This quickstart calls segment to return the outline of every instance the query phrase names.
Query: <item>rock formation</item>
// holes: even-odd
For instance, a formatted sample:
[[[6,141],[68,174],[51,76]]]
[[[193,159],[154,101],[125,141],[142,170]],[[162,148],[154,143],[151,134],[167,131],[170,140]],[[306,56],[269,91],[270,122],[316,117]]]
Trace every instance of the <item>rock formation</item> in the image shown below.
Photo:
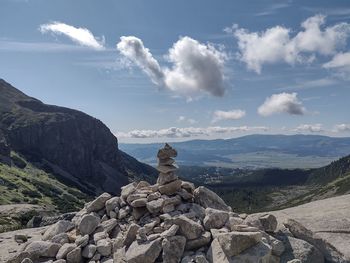
[[[53,262],[58,263],[102,262],[107,263],[150,263],[154,262],[175,263],[207,263],[231,263],[238,262],[253,263],[260,262],[264,263],[287,262],[324,262],[323,255],[317,248],[305,241],[293,237],[291,233],[286,229],[276,233],[277,222],[276,217],[270,214],[250,215],[239,215],[231,210],[218,195],[204,187],[196,187],[191,183],[180,180],[176,175],[176,166],[173,158],[177,156],[177,151],[167,144],[158,153],[159,162],[158,169],[160,173],[156,184],[152,185],[144,181],[131,183],[123,187],[120,196],[114,197],[107,193],[102,194],[79,211],[72,220],[61,220],[47,228],[40,241],[35,241],[23,246],[23,250],[10,259],[9,263]],[[286,249],[286,244],[292,245],[294,250],[290,248]],[[298,253],[293,254],[298,246]]]
[[[6,153],[6,145],[12,150],[26,157],[26,159],[42,166],[49,167],[53,174],[64,179],[86,193],[93,195],[99,194],[105,191],[116,194],[120,194],[120,187],[128,183],[131,176],[138,176],[151,181],[156,179],[156,169],[140,162],[118,149],[118,141],[105,124],[99,120],[77,110],[46,104],[19,91],[4,80],[0,79],[0,157]],[[6,144],[1,142],[5,138]]]

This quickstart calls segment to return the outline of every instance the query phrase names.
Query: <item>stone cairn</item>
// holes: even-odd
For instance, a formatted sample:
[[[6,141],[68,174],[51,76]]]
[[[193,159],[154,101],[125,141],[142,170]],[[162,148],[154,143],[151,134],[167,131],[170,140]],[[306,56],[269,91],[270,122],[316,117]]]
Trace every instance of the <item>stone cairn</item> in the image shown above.
[[[195,189],[192,183],[180,180],[175,173],[177,167],[173,158],[177,156],[177,151],[167,144],[158,152],[159,164],[157,169],[160,173],[156,184],[152,185],[145,181],[134,182],[122,187],[120,196],[113,197],[105,192],[89,203],[71,220],[61,220],[47,228],[42,237],[42,241],[27,241],[20,252],[7,262],[12,263],[30,263],[34,262],[67,263],[80,263],[84,262],[95,263],[151,263],[155,262],[174,263],[204,263],[208,262],[221,263],[238,262],[255,263],[280,262],[286,247],[276,236],[277,220],[272,214],[253,215],[249,216],[236,214],[222,199],[209,189],[201,186]]]

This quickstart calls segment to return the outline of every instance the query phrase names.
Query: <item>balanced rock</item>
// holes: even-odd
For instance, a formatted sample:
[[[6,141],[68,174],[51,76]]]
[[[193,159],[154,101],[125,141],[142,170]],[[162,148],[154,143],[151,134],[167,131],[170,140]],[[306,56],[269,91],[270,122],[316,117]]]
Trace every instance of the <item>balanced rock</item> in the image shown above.
[[[173,148],[167,143],[166,143],[164,147],[165,148],[160,149],[158,152],[157,156],[159,159],[163,159],[172,158],[177,156],[177,151]]]

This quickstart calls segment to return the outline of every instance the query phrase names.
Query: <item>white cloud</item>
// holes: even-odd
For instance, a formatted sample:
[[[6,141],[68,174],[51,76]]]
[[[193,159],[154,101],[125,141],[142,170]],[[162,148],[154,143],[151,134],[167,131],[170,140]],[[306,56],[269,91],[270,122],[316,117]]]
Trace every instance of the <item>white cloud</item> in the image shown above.
[[[193,124],[197,123],[197,121],[191,118],[188,118],[184,116],[179,116],[177,120],[177,122],[188,122],[189,124]]]
[[[350,132],[350,124],[346,124],[342,123],[344,124],[338,124],[334,126],[333,132]]]
[[[161,68],[158,62],[144,45],[140,39],[132,36],[121,37],[121,41],[116,45],[120,53],[143,70],[151,79],[156,85],[162,86],[176,93],[190,97],[200,92],[205,92],[218,97],[223,96],[225,91],[224,82],[225,77],[224,72],[224,65],[227,58],[226,53],[210,44],[203,44],[189,37],[182,37],[170,48],[166,57],[172,66]]]
[[[80,45],[92,48],[98,50],[103,50],[104,48],[104,41],[103,37],[101,41],[96,38],[88,29],[84,28],[76,28],[76,27],[59,22],[54,22],[52,23],[40,25],[39,30],[43,33],[47,33],[51,32],[51,33],[60,35],[64,35],[68,37],[73,41],[79,44]]]
[[[323,132],[322,124],[302,124],[300,125],[294,129],[292,130],[299,133],[308,132],[314,133]]]
[[[154,130],[134,130],[127,132],[119,132],[115,134],[117,137],[126,138],[164,138],[162,137],[169,138],[182,138],[202,136],[208,136],[218,134],[227,134],[239,132],[265,131],[266,131],[270,128],[263,126],[245,126],[231,127],[209,126],[211,127],[201,128],[189,127],[183,128],[171,127],[166,129]]]
[[[226,30],[226,32],[231,32],[238,41],[239,55],[240,60],[246,63],[248,68],[261,74],[262,65],[283,62],[293,65],[296,63],[309,62],[313,61],[316,54],[325,55],[332,55],[345,46],[346,40],[350,33],[350,24],[346,23],[338,23],[333,26],[325,27],[325,16],[321,15],[316,15],[307,19],[301,24],[302,30],[297,33],[294,37],[291,36],[292,30],[282,26],[276,26],[261,32],[250,32],[246,29],[240,28],[236,25]]]
[[[333,69],[338,69],[343,70],[350,71],[350,52],[345,52],[347,53],[340,53],[335,55],[332,60],[328,62],[323,65],[324,68]]]
[[[213,123],[223,120],[235,120],[243,118],[246,114],[247,113],[243,110],[237,109],[236,110],[226,111],[218,110],[214,112],[212,122]]]
[[[121,54],[139,67],[151,78],[152,82],[160,86],[162,86],[164,82],[164,74],[157,61],[152,55],[149,50],[149,49],[144,47],[142,40],[136,37],[132,36],[122,36],[119,43],[117,44],[117,48]]]
[[[284,93],[274,94],[270,97],[266,98],[265,102],[258,108],[258,113],[263,116],[269,116],[276,113],[287,113],[293,115],[301,115],[305,114],[306,110],[303,106],[301,101],[297,98],[297,93],[288,93],[282,92]]]

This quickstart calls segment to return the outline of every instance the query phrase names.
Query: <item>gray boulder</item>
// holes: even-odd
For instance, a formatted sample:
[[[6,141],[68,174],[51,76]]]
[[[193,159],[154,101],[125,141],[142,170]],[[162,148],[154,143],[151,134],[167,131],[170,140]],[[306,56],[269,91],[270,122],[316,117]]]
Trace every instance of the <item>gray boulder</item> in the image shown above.
[[[292,237],[285,236],[283,241],[284,243],[285,248],[285,252],[281,255],[281,262],[287,262],[291,260],[296,259],[300,260],[301,263],[323,263],[324,261],[324,257],[320,251],[315,247],[309,243],[303,240]]]
[[[216,194],[212,191],[202,186],[200,186],[194,190],[194,198],[195,202],[205,208],[212,208],[229,212],[232,211],[231,207],[227,206],[225,202]]]
[[[74,228],[74,224],[72,222],[65,220],[61,220],[54,224],[49,227],[45,232],[42,239],[45,241],[45,240],[49,240],[53,238],[55,236],[59,234],[64,233]]]
[[[239,263],[243,262],[246,263],[254,263],[258,262],[261,263],[272,263],[271,256],[271,247],[267,244],[263,242],[259,242],[258,244],[244,251],[238,255],[233,257],[230,259],[230,263]]]
[[[87,213],[94,212],[98,211],[104,208],[105,206],[106,201],[110,199],[111,197],[111,195],[107,193],[103,193],[94,200],[87,205],[86,208]]]
[[[71,243],[72,244],[67,243],[63,245],[59,250],[56,255],[56,259],[65,259],[68,253],[75,249],[77,246],[75,244]]]
[[[180,215],[179,217],[172,219],[173,223],[177,224],[179,227],[179,233],[184,236],[189,240],[194,239],[195,239],[201,236],[201,235],[204,231],[202,225],[188,218],[183,215]]]
[[[82,248],[78,247],[74,249],[68,253],[66,259],[67,263],[80,263],[82,259],[81,254],[81,249]]]
[[[213,228],[217,228],[215,229],[221,228],[225,225],[229,217],[229,216],[228,212],[211,208],[206,208],[205,213],[207,214],[206,215],[203,221],[205,229],[209,230]]]
[[[148,242],[140,244],[136,241],[133,242],[128,249],[126,253],[126,259],[128,263],[154,263],[155,261],[158,257],[162,249],[161,242],[162,244],[161,239],[155,239],[155,240]]]
[[[43,257],[54,258],[61,247],[61,245],[60,244],[54,243],[47,241],[34,241],[27,246],[25,250],[27,252],[33,257],[35,258]]]
[[[91,258],[93,257],[95,253],[97,248],[96,245],[90,244],[86,246],[85,246],[82,251],[82,257],[87,258]]]
[[[94,232],[95,228],[96,229],[100,222],[100,218],[91,214],[88,214],[83,216],[78,227],[78,229],[81,235],[88,235]]]
[[[182,236],[171,236],[173,237],[168,237],[163,240],[162,242],[163,254],[162,252],[163,263],[176,263],[180,262],[182,255],[183,254],[186,242],[186,238]]]
[[[239,254],[243,251],[255,245],[260,242],[262,238],[262,234],[259,232],[238,232],[232,231],[234,232],[230,232],[218,235],[216,239],[222,248],[225,254],[228,258],[235,256]]]

